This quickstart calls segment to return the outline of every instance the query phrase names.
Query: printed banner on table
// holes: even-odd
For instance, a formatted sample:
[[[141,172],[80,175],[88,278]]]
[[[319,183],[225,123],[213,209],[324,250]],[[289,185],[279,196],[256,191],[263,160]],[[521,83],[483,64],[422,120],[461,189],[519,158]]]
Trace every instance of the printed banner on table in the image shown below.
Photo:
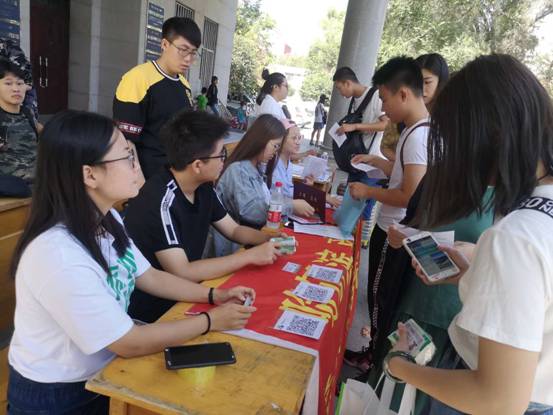
[[[256,290],[255,306],[257,310],[252,316],[245,329],[261,334],[274,337],[318,351],[320,366],[318,404],[318,414],[333,414],[336,383],[339,377],[347,338],[347,334],[353,320],[356,302],[359,249],[357,242],[345,241],[300,234],[294,234],[299,244],[296,254],[282,257],[270,267],[258,267],[252,266],[242,269],[222,284],[220,288],[227,288],[238,285],[250,286]],[[275,326],[285,311],[311,316],[327,321],[318,340],[306,336],[313,335],[310,320],[298,319],[298,323],[306,326],[293,328],[305,331],[306,337],[276,329]],[[303,299],[293,291],[302,283],[308,283],[333,289],[334,293],[327,303]],[[309,272],[312,265],[317,265],[342,270],[341,280],[336,283],[310,277]],[[289,261],[301,266],[297,273],[292,273],[283,269]],[[198,305],[190,309],[194,311],[205,310],[208,306]],[[358,228],[356,241],[360,241],[360,226]]]

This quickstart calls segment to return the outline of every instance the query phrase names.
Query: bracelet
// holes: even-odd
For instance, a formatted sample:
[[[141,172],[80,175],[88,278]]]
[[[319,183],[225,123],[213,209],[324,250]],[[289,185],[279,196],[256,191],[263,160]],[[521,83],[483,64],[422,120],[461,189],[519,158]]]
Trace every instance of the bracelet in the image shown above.
[[[212,286],[209,290],[208,297],[208,303],[211,305],[215,305],[213,297],[214,292],[214,288]]]
[[[207,318],[207,329],[200,335],[204,335],[206,334],[210,331],[211,327],[211,319],[210,315],[206,312],[201,312],[198,314],[203,315],[205,315]]]
[[[385,357],[383,363],[383,370],[386,376],[390,379],[397,383],[405,383],[404,381],[392,375],[389,370],[389,361],[395,357],[399,357],[403,358],[412,363],[416,363],[414,357],[410,354],[403,351],[390,351]]]

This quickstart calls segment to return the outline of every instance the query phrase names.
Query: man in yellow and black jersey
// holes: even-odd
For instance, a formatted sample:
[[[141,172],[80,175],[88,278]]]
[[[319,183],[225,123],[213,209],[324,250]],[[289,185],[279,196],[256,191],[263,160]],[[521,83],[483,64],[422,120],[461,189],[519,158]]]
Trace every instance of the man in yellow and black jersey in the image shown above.
[[[155,61],[150,61],[135,67],[123,75],[115,94],[113,106],[113,117],[126,138],[135,144],[142,169],[146,179],[160,170],[167,162],[165,150],[159,139],[159,130],[176,113],[185,109],[192,109],[193,102],[190,85],[182,74],[189,68],[197,57],[201,41],[201,32],[196,23],[191,19],[179,17],[172,17],[164,22],[162,29],[161,56]]]

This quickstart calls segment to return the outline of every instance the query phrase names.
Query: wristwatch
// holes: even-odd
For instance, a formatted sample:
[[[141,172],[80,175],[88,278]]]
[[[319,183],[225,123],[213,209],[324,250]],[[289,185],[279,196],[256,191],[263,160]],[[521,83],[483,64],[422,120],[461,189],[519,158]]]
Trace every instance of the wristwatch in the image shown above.
[[[390,351],[385,357],[383,363],[383,370],[386,376],[392,380],[397,383],[405,383],[404,381],[392,375],[389,370],[389,362],[392,358],[397,357],[401,357],[407,360],[412,363],[416,363],[414,357],[410,354],[406,352],[402,351]]]

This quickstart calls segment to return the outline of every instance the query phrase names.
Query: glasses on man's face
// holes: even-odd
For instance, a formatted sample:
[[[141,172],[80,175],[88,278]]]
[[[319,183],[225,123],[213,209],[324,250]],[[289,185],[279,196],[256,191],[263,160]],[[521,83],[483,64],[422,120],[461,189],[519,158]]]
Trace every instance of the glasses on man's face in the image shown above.
[[[136,158],[133,150],[129,148],[129,152],[128,156],[115,159],[107,160],[101,160],[99,161],[94,163],[94,165],[97,165],[110,163],[124,160],[128,160],[130,164],[131,168],[135,169],[136,163]]]
[[[177,49],[177,51],[178,55],[182,58],[187,58],[185,57],[191,56],[192,60],[194,60],[198,58],[198,56],[201,56],[201,51],[200,53],[198,49],[192,49],[180,47],[176,45],[171,41],[168,42]]]
[[[225,162],[227,158],[228,155],[226,147],[223,147],[223,148],[220,154],[216,156],[202,157],[198,159],[200,160],[219,159],[223,162]]]

